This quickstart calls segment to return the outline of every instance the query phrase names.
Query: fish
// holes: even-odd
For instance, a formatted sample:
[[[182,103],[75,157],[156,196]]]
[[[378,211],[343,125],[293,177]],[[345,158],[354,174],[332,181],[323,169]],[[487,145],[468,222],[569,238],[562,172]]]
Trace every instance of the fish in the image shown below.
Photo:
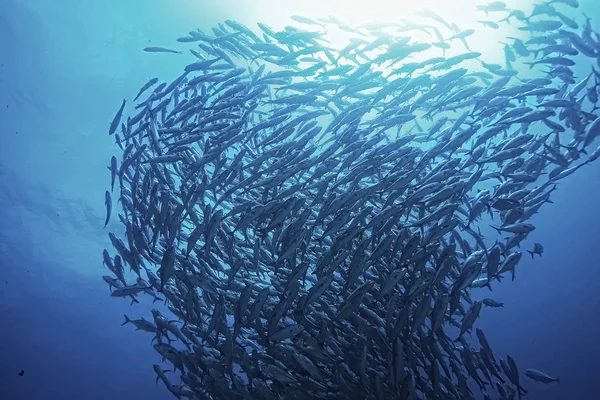
[[[165,373],[170,371],[166,370],[162,370],[160,366],[154,363],[153,368],[157,375],[156,382],[157,384],[159,379],[163,381],[163,382],[170,391],[173,386],[170,381],[167,377]]]
[[[546,374],[545,373],[535,369],[526,369],[525,374],[526,376],[535,381],[547,384],[555,382],[559,383],[560,382],[560,378],[558,377],[554,378]]]
[[[229,19],[206,31],[194,30],[173,35],[178,48],[188,47],[195,59],[182,63],[179,76],[159,84],[160,76],[147,81],[135,93],[136,108],[127,116],[123,103],[114,126],[117,153],[111,157],[109,198],[113,193],[124,237],[108,233],[113,249],[103,249],[104,279],[112,297],[161,299],[170,315],[153,308],[148,316],[122,323],[153,334],[152,347],[168,366],[154,364],[155,372],[175,397],[220,398],[341,398],[476,398],[473,387],[480,387],[483,398],[517,398],[528,392],[521,384],[516,359],[495,354],[492,337],[479,327],[479,315],[517,306],[487,298],[476,300],[473,296],[514,280],[525,252],[519,249],[526,238],[535,241],[530,256],[544,253],[531,218],[553,200],[558,182],[600,158],[600,151],[591,148],[600,134],[600,119],[596,118],[599,74],[584,64],[596,61],[596,35],[590,23],[575,28],[576,17],[555,14],[554,1],[535,6],[529,15],[498,0],[478,5],[476,10],[488,15],[480,24],[494,29],[513,24],[521,33],[475,48],[480,29],[462,29],[433,10],[424,10],[413,18],[354,26],[336,17],[291,17],[289,25],[279,29],[258,21],[254,28]],[[490,63],[487,53],[495,48],[505,53],[503,65]],[[144,51],[181,53],[167,48],[149,47]],[[472,348],[470,333],[477,338],[480,348]],[[113,203],[106,200],[108,224]],[[182,371],[177,380],[165,371]],[[349,40],[338,46],[338,34]]]
[[[502,211],[507,211],[515,208],[519,206],[520,204],[518,200],[507,198],[498,198],[493,201],[490,205],[491,208]]]
[[[496,22],[487,20],[483,21],[476,21],[480,23],[485,27],[488,27],[494,29],[498,29],[499,27],[499,26]]]
[[[496,22],[501,23],[506,21],[509,25],[510,23],[510,18],[514,17],[516,19],[520,21],[525,21],[527,18],[523,10],[516,9],[515,10],[511,10],[507,17],[504,18]]]
[[[157,83],[159,79],[156,77],[148,80],[139,90],[133,101],[137,101],[138,98],[146,91]]]
[[[112,201],[111,196],[109,190],[105,191],[105,199],[106,217],[104,227],[105,228],[108,224],[110,220],[112,208]]]
[[[573,8],[577,8],[579,7],[579,3],[578,0],[550,0],[549,3],[551,4],[553,3],[564,4],[568,6]]]
[[[297,324],[291,325],[284,328],[270,336],[269,339],[273,341],[281,341],[290,338],[299,334],[304,330],[304,326]]]
[[[537,242],[533,244],[533,249],[531,250],[527,250],[527,251],[531,256],[533,260],[535,254],[542,255],[544,250],[543,246],[539,243],[537,243]]]
[[[183,52],[181,51],[177,51],[172,49],[160,47],[156,47],[152,46],[153,47],[146,47],[143,49],[145,52],[156,53],[168,53],[179,54],[183,54]]]
[[[124,315],[125,320],[122,325],[124,325],[128,323],[132,323],[136,328],[136,330],[141,330],[152,333],[156,333],[157,329],[156,325],[153,323],[144,319],[132,320],[126,315]]]
[[[122,116],[126,103],[126,99],[123,99],[122,103],[110,124],[109,131],[109,135],[113,135],[116,131],[120,123]]]
[[[113,156],[112,155],[109,169],[111,173],[111,194],[114,190],[114,185],[118,172],[117,160],[115,156]]]
[[[525,234],[535,230],[535,226],[531,224],[527,223],[517,223],[515,224],[508,225],[497,227],[492,225],[491,227],[498,231],[499,233],[503,232],[507,232],[519,234]]]
[[[496,308],[500,307],[504,307],[504,303],[498,302],[492,299],[486,298],[482,300],[483,305],[484,305],[488,307],[492,307]]]
[[[117,288],[111,293],[111,296],[116,297],[120,297],[133,296],[139,293],[144,291],[147,287],[145,286],[135,285],[131,285],[133,286],[125,286]]]
[[[487,14],[491,12],[496,12],[507,11],[507,4],[502,1],[492,1],[487,4],[483,5],[477,5],[476,8],[477,11],[482,11]]]

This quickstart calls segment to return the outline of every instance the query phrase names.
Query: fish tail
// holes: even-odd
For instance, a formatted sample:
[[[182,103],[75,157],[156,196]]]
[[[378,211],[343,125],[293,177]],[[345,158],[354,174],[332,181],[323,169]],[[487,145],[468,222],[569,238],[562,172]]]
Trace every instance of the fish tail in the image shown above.
[[[502,233],[501,228],[497,227],[493,225],[490,225],[490,227],[492,227],[494,229],[500,234]]]
[[[486,205],[487,210],[491,217],[492,214],[493,215],[492,207],[491,207],[489,203],[487,204]]]
[[[519,386],[519,390],[522,391],[523,395],[527,394],[529,392],[521,386]]]
[[[132,321],[127,317],[129,316],[125,315],[124,314],[125,321],[120,325],[122,326]]]
[[[534,259],[534,252],[529,250],[526,251],[529,253],[530,253],[532,259]]]

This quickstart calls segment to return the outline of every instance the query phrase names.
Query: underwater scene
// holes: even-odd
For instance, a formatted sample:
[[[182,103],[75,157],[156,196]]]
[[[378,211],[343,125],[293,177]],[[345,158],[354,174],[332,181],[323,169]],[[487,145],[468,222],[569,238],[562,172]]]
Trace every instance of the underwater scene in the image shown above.
[[[0,322],[0,400],[140,399],[273,400],[281,399],[594,400],[600,396],[600,3],[590,0],[422,1],[138,0],[120,1],[0,0]]]

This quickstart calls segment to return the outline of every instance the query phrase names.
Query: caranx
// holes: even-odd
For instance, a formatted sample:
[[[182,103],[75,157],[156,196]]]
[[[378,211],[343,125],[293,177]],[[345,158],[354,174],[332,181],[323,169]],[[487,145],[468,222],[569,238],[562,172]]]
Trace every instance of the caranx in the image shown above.
[[[477,386],[485,398],[516,398],[525,395],[515,358],[494,356],[493,344],[477,325],[479,316],[517,305],[471,297],[510,283],[508,273],[514,280],[526,245],[532,257],[543,253],[537,231],[530,219],[552,200],[557,183],[600,157],[594,148],[600,133],[597,114],[598,76],[585,61],[597,62],[597,34],[589,23],[577,29],[576,19],[552,12],[558,0],[534,7],[533,17],[498,0],[478,5],[483,24],[502,36],[505,28],[518,33],[486,44],[489,48],[474,48],[481,26],[460,28],[432,10],[423,10],[416,18],[352,26],[339,19],[296,16],[281,30],[259,22],[256,28],[228,19],[209,31],[173,32],[177,48],[189,48],[195,60],[181,63],[181,73],[170,82],[144,81],[135,94],[135,110],[129,116],[124,99],[108,130],[119,146],[109,164],[111,189],[105,192],[106,226],[114,213],[123,230],[108,234],[115,251],[104,250],[102,258],[109,272],[103,277],[115,297],[165,299],[164,313],[154,308],[150,319],[124,320],[153,335],[153,347],[181,378],[155,364],[156,375],[177,398],[274,399],[285,398],[474,399]],[[526,370],[528,378],[547,383],[559,380],[538,371]],[[504,61],[497,65],[488,58],[492,49],[503,50]],[[145,52],[180,53],[167,47],[146,47]],[[559,1],[574,8],[575,1]],[[481,347],[472,348],[475,336]]]

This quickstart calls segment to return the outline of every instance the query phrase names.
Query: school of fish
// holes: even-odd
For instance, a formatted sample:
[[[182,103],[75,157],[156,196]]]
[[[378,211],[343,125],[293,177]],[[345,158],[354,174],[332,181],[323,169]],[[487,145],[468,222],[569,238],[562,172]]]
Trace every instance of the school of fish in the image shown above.
[[[514,358],[495,355],[483,331],[474,325],[481,314],[504,305],[490,298],[474,302],[471,293],[498,285],[504,276],[512,279],[523,254],[519,245],[536,229],[529,221],[551,197],[561,180],[600,157],[600,148],[590,149],[600,132],[597,110],[599,73],[585,63],[586,76],[578,77],[573,66],[600,57],[600,37],[586,17],[580,24],[563,13],[578,7],[577,0],[555,0],[534,5],[530,13],[509,8],[500,0],[476,7],[488,21],[478,21],[488,30],[507,24],[527,34],[527,39],[507,38],[504,43],[505,65],[488,64],[468,43],[475,30],[461,30],[429,9],[397,22],[349,26],[333,17],[314,19],[293,15],[296,26],[277,31],[260,22],[256,31],[229,19],[208,33],[197,30],[177,39],[195,58],[172,83],[151,79],[137,92],[135,111],[125,119],[125,99],[109,127],[123,155],[110,159],[111,187],[105,194],[107,227],[117,198],[124,235],[108,233],[114,249],[102,252],[112,296],[136,301],[144,293],[159,304],[146,317],[123,322],[152,335],[154,348],[167,364],[153,366],[158,378],[177,399],[516,399],[528,393]],[[529,368],[523,374],[536,382],[551,383],[560,379]],[[336,29],[350,37],[345,47],[337,50],[327,38]],[[145,52],[181,54],[168,48],[148,47]],[[522,78],[523,64],[537,72],[536,78]],[[498,236],[480,234],[483,225],[492,225]],[[543,246],[535,242],[530,257],[543,255]],[[414,31],[432,39],[427,42],[410,39]],[[445,57],[450,48],[461,50],[457,55]]]

